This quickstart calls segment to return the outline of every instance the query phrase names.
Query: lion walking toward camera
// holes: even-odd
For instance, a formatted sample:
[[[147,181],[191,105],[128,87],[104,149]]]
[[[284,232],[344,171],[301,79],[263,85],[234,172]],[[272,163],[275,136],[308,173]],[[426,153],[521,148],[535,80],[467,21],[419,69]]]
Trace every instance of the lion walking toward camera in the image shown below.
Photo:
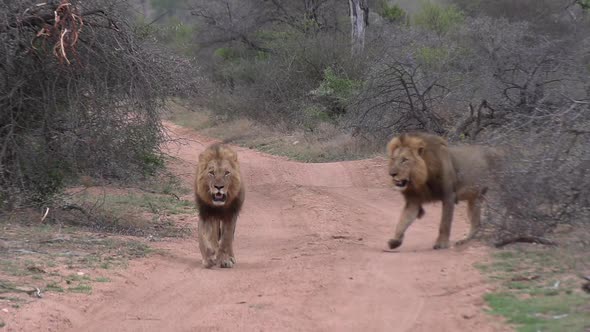
[[[485,179],[490,174],[495,162],[501,155],[496,149],[481,146],[467,145],[450,147],[446,140],[438,136],[422,133],[404,134],[391,140],[387,147],[389,158],[389,174],[392,178],[395,189],[403,194],[405,201],[405,206],[403,210],[393,238],[388,241],[389,248],[393,249],[401,246],[405,232],[415,219],[423,217],[424,211],[422,205],[429,202],[442,201],[442,219],[440,224],[438,237],[434,245],[434,249],[448,248],[452,221],[454,210],[454,205],[459,201],[467,201],[468,207],[468,216],[470,223],[470,231],[466,238],[458,242],[459,245],[468,241],[476,234],[480,225],[482,199],[488,188],[485,184]]]
[[[223,268],[232,268],[236,262],[233,245],[237,219],[245,198],[245,191],[241,179],[240,168],[237,153],[227,146],[222,144],[214,144],[200,154],[197,169],[194,187],[197,207],[199,212],[198,239],[204,267],[210,268],[218,264]]]

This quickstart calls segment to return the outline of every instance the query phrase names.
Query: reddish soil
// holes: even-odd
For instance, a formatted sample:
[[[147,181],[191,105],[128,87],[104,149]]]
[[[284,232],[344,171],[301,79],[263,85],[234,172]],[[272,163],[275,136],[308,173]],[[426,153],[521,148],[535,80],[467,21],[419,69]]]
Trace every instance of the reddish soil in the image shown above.
[[[392,234],[403,203],[401,196],[390,188],[383,159],[317,164],[303,164],[237,147],[247,188],[246,202],[237,226],[235,247],[237,264],[233,269],[202,269],[196,237],[156,243],[157,247],[166,249],[169,253],[132,262],[126,270],[114,273],[113,282],[95,285],[93,295],[51,294],[3,317],[6,331],[479,331],[504,331],[508,328],[485,313],[482,296],[489,289],[472,265],[486,256],[486,248],[474,243],[465,247],[436,251],[432,250],[440,217],[440,205],[426,206],[426,215],[409,229],[402,247],[395,251],[386,252],[386,242]],[[179,157],[170,167],[188,183],[192,183],[194,166],[199,152],[212,141],[183,128],[168,123],[172,138],[186,139],[183,144],[170,146],[170,153]],[[465,206],[461,205],[456,211],[452,240],[460,239],[466,233]],[[196,224],[197,216],[184,222]]]

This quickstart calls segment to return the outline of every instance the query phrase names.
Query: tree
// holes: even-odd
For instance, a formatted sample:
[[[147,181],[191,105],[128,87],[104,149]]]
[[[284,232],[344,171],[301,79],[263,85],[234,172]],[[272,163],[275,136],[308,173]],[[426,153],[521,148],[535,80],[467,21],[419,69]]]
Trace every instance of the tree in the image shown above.
[[[366,28],[369,24],[369,8],[367,0],[349,0],[349,4],[350,6],[349,10],[351,21],[351,40],[352,44],[351,49],[353,55],[362,52],[364,48],[365,42],[365,34]]]

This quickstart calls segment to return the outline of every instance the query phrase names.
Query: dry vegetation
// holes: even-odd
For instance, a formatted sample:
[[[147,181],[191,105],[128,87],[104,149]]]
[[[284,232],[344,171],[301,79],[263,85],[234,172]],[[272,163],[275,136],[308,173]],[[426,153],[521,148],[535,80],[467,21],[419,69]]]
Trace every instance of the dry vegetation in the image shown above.
[[[163,164],[159,148],[164,138],[159,115],[164,98],[179,92],[180,81],[190,87],[190,80],[180,74],[191,72],[189,63],[179,58],[164,54],[132,24],[132,15],[128,4],[107,0],[83,1],[56,1],[38,4],[34,1],[3,2],[0,6],[0,58],[4,59],[0,66],[0,207],[3,211],[33,204],[44,204],[80,175],[125,180],[152,173]],[[186,68],[182,71],[176,70],[181,66]]]
[[[182,219],[194,214],[193,205],[177,179],[162,171],[166,158],[159,150],[165,139],[160,117],[166,99],[194,88],[193,67],[188,60],[163,50],[154,40],[143,24],[136,24],[133,10],[127,2],[104,0],[86,1],[3,1],[0,5],[0,132],[0,302],[17,307],[46,292],[91,292],[93,283],[109,281],[109,268],[125,265],[128,260],[153,253],[148,242],[190,234],[191,229]]]
[[[318,124],[314,131],[290,128],[284,124],[272,126],[245,117],[231,118],[215,115],[209,110],[201,108],[191,109],[186,106],[182,106],[176,101],[167,108],[171,111],[164,118],[174,123],[197,131],[206,136],[215,138],[234,144],[268,153],[287,157],[291,159],[306,162],[324,162],[365,158],[381,153],[382,147],[362,137],[355,137],[343,132],[335,124],[325,123]]]
[[[583,241],[573,250],[571,238],[554,236],[552,232],[565,224],[584,228],[590,219],[590,129],[590,3],[586,0],[564,0],[424,1],[409,11],[388,0],[354,1],[369,9],[364,43],[352,38],[347,1],[325,0],[122,1],[106,0],[37,2],[30,0],[0,3],[0,141],[0,220],[2,224],[0,277],[27,272],[27,280],[35,280],[37,268],[47,272],[55,254],[85,248],[83,258],[99,251],[99,263],[119,245],[89,241],[94,235],[71,235],[73,248],[61,247],[64,241],[54,241],[71,225],[83,226],[84,231],[132,235],[151,239],[188,234],[181,218],[193,210],[182,187],[162,171],[166,160],[159,148],[166,139],[162,124],[162,110],[168,106],[167,119],[226,141],[307,162],[361,158],[382,152],[387,138],[404,131],[421,130],[444,135],[454,142],[475,142],[503,147],[507,153],[506,165],[490,180],[493,188],[486,202],[484,231],[479,235],[500,245],[522,240],[558,244],[572,257],[590,245]],[[67,289],[68,275],[55,271],[55,289]],[[23,225],[48,236],[26,240]],[[14,290],[14,275],[0,285]],[[7,258],[16,251],[21,253],[17,264]],[[87,291],[87,280],[72,280]],[[124,251],[122,257],[137,257]]]
[[[321,161],[360,157],[379,151],[390,136],[405,131],[420,130],[442,134],[452,141],[475,142],[505,147],[508,157],[505,165],[491,181],[501,195],[489,195],[487,232],[481,233],[499,242],[526,239],[543,241],[542,237],[559,223],[583,223],[589,219],[588,202],[588,124],[590,120],[590,40],[585,32],[590,25],[587,4],[582,1],[505,2],[451,1],[445,5],[426,0],[411,15],[390,1],[368,3],[373,10],[370,16],[364,51],[351,53],[346,3],[327,0],[305,1],[227,1],[217,4],[187,0],[184,4],[185,11],[176,11],[172,21],[194,37],[187,39],[166,39],[170,45],[178,47],[189,40],[200,46],[192,52],[202,64],[205,81],[199,95],[191,101],[215,116],[193,117],[189,113],[173,115],[173,120],[201,130],[205,133],[252,147],[306,161]],[[155,3],[162,12],[175,6],[161,0]],[[234,17],[249,17],[238,23]]]

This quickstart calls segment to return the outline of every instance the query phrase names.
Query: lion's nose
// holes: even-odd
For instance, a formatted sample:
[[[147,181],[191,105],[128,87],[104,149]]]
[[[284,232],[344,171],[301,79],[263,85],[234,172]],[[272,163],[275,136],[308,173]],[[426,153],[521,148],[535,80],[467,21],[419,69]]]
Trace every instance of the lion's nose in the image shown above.
[[[220,190],[224,188],[224,185],[214,185],[214,187],[218,190]]]

